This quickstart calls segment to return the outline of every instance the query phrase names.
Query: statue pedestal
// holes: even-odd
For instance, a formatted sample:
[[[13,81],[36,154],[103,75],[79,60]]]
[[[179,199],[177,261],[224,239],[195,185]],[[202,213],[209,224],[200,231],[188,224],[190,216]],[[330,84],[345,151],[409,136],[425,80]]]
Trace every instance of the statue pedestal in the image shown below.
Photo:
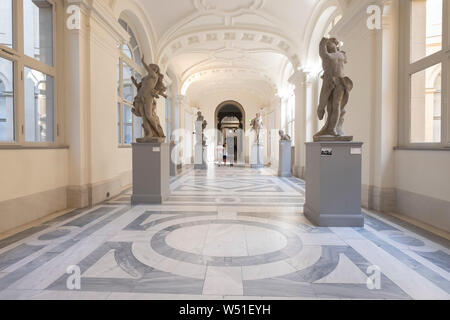
[[[195,147],[195,156],[194,169],[197,170],[207,170],[207,164],[205,160],[206,156],[206,151],[207,147],[202,145],[203,144],[197,144]]]
[[[262,145],[254,144],[252,147],[251,158],[250,162],[251,168],[255,169],[259,169],[264,168],[264,146]]]
[[[178,172],[177,164],[178,162],[178,156],[177,145],[172,143],[170,145],[170,156],[169,160],[170,166],[170,176],[172,177],[177,176]]]
[[[133,205],[144,204],[160,204],[167,199],[170,193],[169,184],[169,166],[170,160],[169,149],[169,145],[165,143],[135,143],[132,145],[133,181],[133,192],[131,202]]]
[[[292,163],[291,164],[292,156],[292,145],[291,141],[280,140],[279,145],[279,162],[278,175],[281,177],[291,177]]]
[[[307,218],[320,227],[364,227],[364,220],[361,209],[361,178],[362,148],[363,143],[357,142],[332,142],[322,142],[306,143],[306,199],[304,211]]]

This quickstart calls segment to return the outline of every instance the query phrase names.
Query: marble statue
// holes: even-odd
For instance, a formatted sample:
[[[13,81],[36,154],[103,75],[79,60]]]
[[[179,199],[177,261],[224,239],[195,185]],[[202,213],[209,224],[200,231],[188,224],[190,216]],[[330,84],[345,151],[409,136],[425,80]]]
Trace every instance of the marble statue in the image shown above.
[[[259,145],[260,145],[260,131],[263,127],[262,117],[261,117],[260,113],[256,113],[256,118],[252,120],[250,126],[251,124],[252,130],[254,130],[256,133],[256,144]]]
[[[320,97],[320,101],[317,112],[320,120],[324,119],[325,111],[327,112],[327,120],[324,126],[314,137],[314,141],[352,141],[354,137],[345,136],[343,129],[344,117],[346,113],[346,106],[348,102],[350,92],[353,88],[353,84],[352,80],[344,75],[344,66],[347,62],[346,53],[341,50],[341,44],[336,38],[323,38],[320,43],[319,53],[322,60],[324,72],[322,77],[323,83]]]
[[[144,77],[140,83],[132,76],[132,81],[137,89],[137,94],[134,100],[132,111],[135,116],[142,118],[144,133],[144,137],[136,139],[138,143],[153,142],[164,142],[166,138],[156,111],[157,106],[156,101],[161,96],[167,98],[167,95],[165,94],[166,88],[163,83],[164,75],[161,74],[159,66],[155,64],[146,64],[143,56],[142,62],[148,74]]]
[[[204,120],[204,117],[200,111],[197,114],[197,122],[202,122],[202,142],[203,146],[206,146],[206,140],[204,135],[204,131],[206,128],[208,124],[206,120]]]
[[[282,130],[279,131],[280,139],[282,141],[291,141],[291,137]]]

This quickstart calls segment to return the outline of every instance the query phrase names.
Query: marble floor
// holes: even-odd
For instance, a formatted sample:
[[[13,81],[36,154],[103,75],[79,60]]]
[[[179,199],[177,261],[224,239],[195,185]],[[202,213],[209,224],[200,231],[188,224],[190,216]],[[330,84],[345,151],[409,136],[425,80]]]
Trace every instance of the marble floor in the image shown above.
[[[246,168],[217,168],[206,171],[187,170],[171,181],[172,196],[162,205],[130,207],[130,191],[108,202],[94,208],[74,211],[0,241],[0,299],[276,299],[450,299],[450,242],[390,217],[365,212],[366,224],[364,228],[316,228],[303,216],[304,182],[294,178],[278,178],[271,169],[254,170]]]

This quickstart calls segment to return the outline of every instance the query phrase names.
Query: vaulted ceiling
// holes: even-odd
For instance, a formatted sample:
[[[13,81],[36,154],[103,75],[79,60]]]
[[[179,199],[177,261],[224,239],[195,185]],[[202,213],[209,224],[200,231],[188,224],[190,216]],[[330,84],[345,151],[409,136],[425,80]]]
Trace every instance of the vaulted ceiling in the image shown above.
[[[136,0],[144,8],[150,21],[157,40],[156,52],[157,62],[165,70],[169,69],[180,80],[182,94],[198,95],[205,91],[230,89],[243,90],[269,98],[280,89],[281,84],[299,64],[299,55],[308,22],[320,0],[143,0]]]

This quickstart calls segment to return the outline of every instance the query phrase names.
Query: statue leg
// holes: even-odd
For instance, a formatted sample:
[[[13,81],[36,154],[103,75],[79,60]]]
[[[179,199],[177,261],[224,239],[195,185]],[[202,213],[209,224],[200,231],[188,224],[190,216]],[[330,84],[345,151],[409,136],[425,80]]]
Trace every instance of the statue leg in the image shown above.
[[[328,103],[330,97],[334,88],[334,85],[329,81],[324,81],[322,86],[319,103],[318,110],[317,109],[318,116],[320,120],[323,120],[325,113],[325,109]]]
[[[343,125],[345,118],[346,110],[346,106],[348,102],[349,97],[349,93],[346,89],[342,99],[341,105],[341,109],[340,116],[337,127],[337,132],[339,136],[344,136],[345,134],[343,130]]]
[[[341,105],[345,91],[344,87],[342,85],[338,85],[335,89],[333,95],[332,112],[330,116],[329,114],[330,124],[329,128],[330,130],[330,134],[335,136],[339,136],[337,129],[338,123],[341,116]]]

